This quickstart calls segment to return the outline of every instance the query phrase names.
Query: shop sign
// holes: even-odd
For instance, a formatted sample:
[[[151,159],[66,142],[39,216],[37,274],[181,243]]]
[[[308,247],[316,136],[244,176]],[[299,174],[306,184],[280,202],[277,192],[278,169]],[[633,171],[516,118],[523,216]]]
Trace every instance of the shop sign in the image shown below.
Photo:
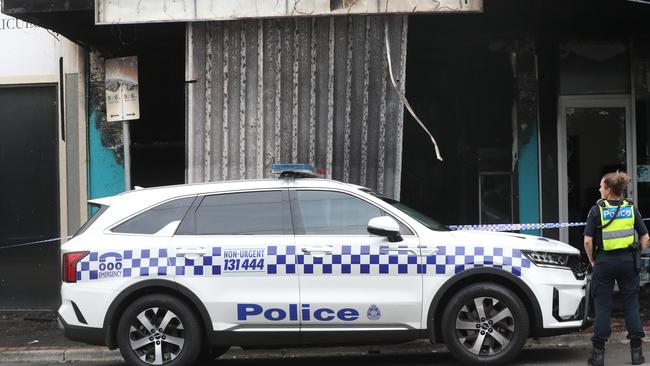
[[[407,14],[414,13],[459,12],[483,12],[483,0],[322,0],[207,0],[203,1],[189,0],[168,1],[164,0],[95,0],[96,24],[116,24],[150,22],[165,22],[223,20],[254,18],[292,17],[333,15],[401,13]]]
[[[137,57],[133,57],[124,57],[120,58],[106,59],[105,64],[105,76],[106,108],[107,121],[111,122],[116,121],[138,120],[140,116],[139,105],[138,80],[138,70]]]

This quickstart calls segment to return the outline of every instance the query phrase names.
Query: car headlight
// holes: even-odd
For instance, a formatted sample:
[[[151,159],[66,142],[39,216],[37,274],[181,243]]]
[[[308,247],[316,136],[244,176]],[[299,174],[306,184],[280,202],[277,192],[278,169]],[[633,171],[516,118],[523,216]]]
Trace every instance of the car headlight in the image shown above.
[[[534,263],[538,265],[543,265],[556,266],[567,267],[569,262],[569,254],[563,254],[547,252],[527,251],[522,252]]]
[[[581,260],[579,255],[575,254],[564,254],[548,252],[530,251],[522,251],[529,260],[539,266],[546,267],[564,268],[571,270],[577,280],[582,280],[586,277],[587,268]]]

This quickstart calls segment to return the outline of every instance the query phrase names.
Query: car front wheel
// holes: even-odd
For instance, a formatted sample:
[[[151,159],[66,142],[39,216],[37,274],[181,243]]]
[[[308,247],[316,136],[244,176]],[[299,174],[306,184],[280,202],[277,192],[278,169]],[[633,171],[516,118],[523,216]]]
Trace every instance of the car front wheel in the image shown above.
[[[201,327],[197,317],[191,309],[182,301],[172,296],[161,294],[154,294],[139,298],[127,307],[119,321],[117,332],[117,342],[121,353],[127,363],[138,366],[161,365],[191,365],[197,358],[201,350]]]
[[[466,287],[457,292],[450,300],[443,313],[442,330],[445,343],[452,354],[459,360],[465,364],[480,365],[500,365],[513,360],[520,352],[528,337],[529,331],[529,322],[526,310],[520,299],[506,287],[497,284],[487,283],[478,283]]]

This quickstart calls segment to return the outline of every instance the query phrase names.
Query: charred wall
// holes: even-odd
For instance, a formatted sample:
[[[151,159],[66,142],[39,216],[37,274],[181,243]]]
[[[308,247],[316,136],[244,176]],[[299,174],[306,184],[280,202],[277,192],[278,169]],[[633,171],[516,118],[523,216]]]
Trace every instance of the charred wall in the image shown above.
[[[327,169],[327,177],[368,186],[390,196],[399,196],[400,189],[403,105],[390,84],[384,42],[384,25],[387,21],[393,67],[400,89],[404,88],[407,16],[350,16],[204,23],[188,24],[188,96],[188,182],[218,180],[271,177],[271,163],[276,162],[308,162]]]

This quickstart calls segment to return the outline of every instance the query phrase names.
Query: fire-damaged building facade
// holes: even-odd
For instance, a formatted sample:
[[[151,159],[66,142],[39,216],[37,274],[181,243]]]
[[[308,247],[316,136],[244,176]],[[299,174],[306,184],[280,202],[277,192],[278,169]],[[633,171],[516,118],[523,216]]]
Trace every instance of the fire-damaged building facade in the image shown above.
[[[326,177],[365,186],[400,200],[448,225],[581,222],[598,197],[599,178],[608,171],[622,170],[634,177],[628,193],[643,213],[650,208],[650,22],[650,5],[642,1],[449,0],[283,1],[175,1],[3,0],[2,12],[64,35],[86,49],[86,90],[75,89],[87,102],[87,156],[69,156],[67,163],[87,166],[86,190],[88,199],[115,194],[131,188],[208,181],[273,177],[270,166],[275,162],[306,162],[325,169]],[[138,56],[140,119],[127,124],[129,139],[124,147],[123,124],[106,121],[104,60],[123,56]],[[582,228],[578,227],[528,231],[582,246]],[[423,129],[406,107],[407,102],[427,129]],[[89,212],[75,212],[79,226]],[[440,160],[428,132],[434,137],[440,152]],[[64,234],[73,230],[69,219]]]

